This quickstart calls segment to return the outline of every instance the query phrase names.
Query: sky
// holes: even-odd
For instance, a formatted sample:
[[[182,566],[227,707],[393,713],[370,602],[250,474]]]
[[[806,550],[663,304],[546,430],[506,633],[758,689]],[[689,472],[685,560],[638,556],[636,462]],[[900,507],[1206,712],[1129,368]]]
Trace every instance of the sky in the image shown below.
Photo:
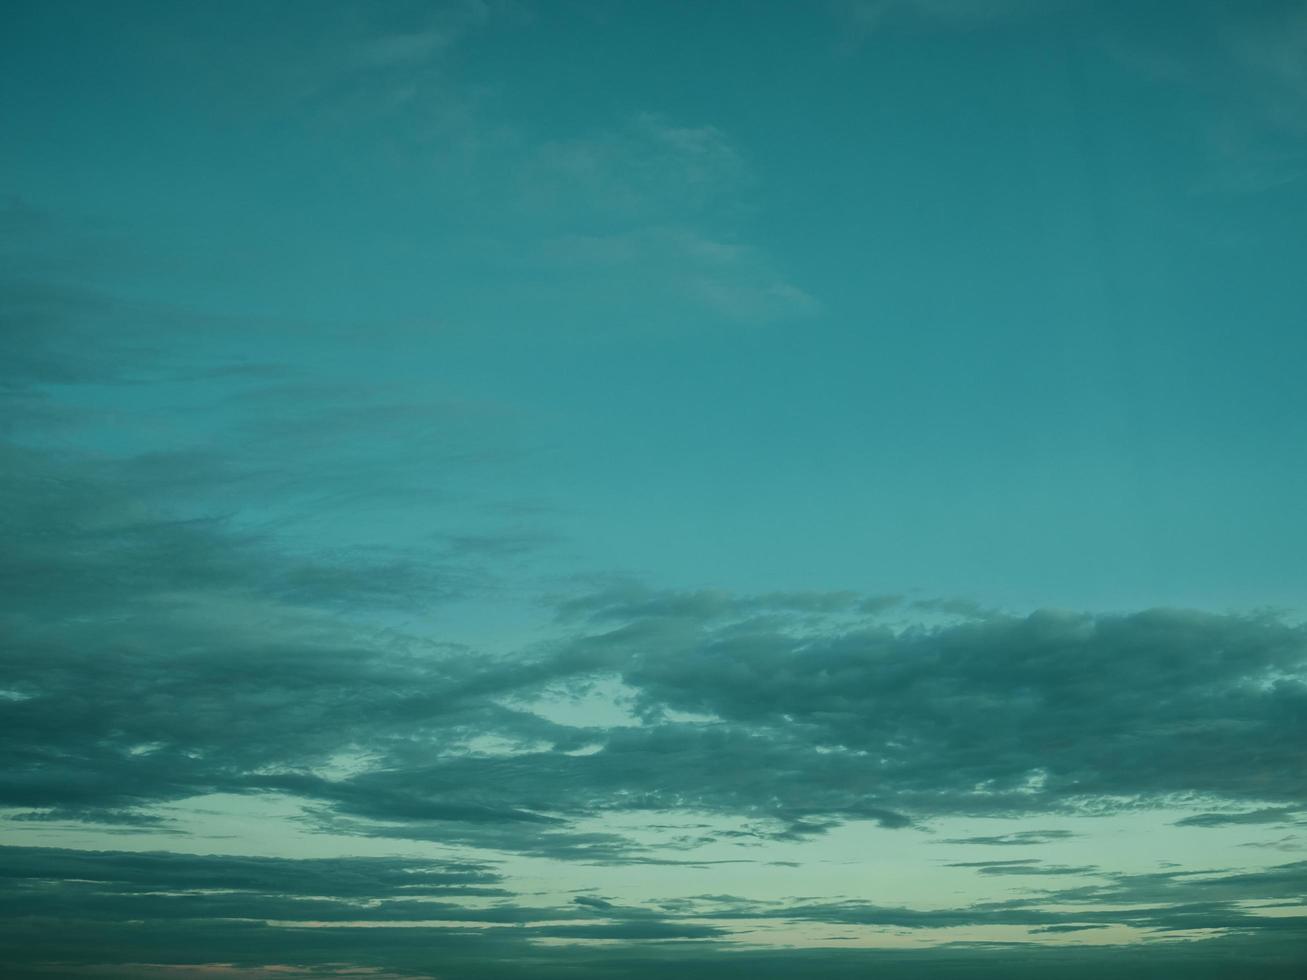
[[[171,980],[357,976],[383,980],[742,978],[1300,977],[1307,962],[1307,391],[1307,5],[1286,0],[1024,0],[183,2],[3,0],[0,80],[0,962],[7,977]]]

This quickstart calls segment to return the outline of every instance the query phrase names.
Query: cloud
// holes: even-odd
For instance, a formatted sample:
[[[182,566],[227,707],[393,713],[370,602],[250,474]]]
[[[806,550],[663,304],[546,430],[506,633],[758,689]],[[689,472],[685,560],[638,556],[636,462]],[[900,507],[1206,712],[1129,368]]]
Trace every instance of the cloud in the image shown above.
[[[987,875],[1010,876],[1059,876],[1068,875],[1074,876],[1098,873],[1097,866],[1071,866],[997,862],[981,866],[977,869],[979,873]]]
[[[286,858],[144,852],[96,851],[33,847],[4,847],[5,860],[0,875],[7,883],[58,880],[99,883],[117,890],[134,890],[151,895],[169,891],[226,892],[231,891],[350,900],[390,897],[418,898],[448,895],[504,895],[496,886],[501,876],[490,866],[471,862],[384,858]]]
[[[136,808],[222,788],[237,792],[269,791],[267,773],[304,774],[342,754],[383,752],[393,736],[405,741],[436,730],[448,744],[497,730],[509,718],[513,737],[532,740],[556,726],[493,703],[507,677],[475,679],[489,667],[453,647],[358,625],[359,614],[442,602],[467,579],[463,572],[422,555],[362,554],[323,556],[285,549],[274,537],[221,517],[184,517],[168,512],[155,497],[164,467],[157,458],[144,468],[6,446],[0,488],[9,542],[0,566],[7,586],[0,598],[0,619],[6,635],[6,687],[15,695],[0,705],[0,732],[10,764],[0,782],[0,801],[55,817],[142,820]],[[183,470],[194,463],[180,457],[169,463]]]
[[[1045,844],[1076,837],[1075,833],[1064,830],[1028,830],[999,835],[976,836],[941,840],[940,843],[953,844],[996,846],[1024,846]]]
[[[1020,618],[992,613],[938,625],[890,628],[856,594],[675,593],[627,587],[559,601],[561,636],[542,647],[498,657],[353,625],[357,611],[443,595],[438,567],[332,565],[286,552],[221,520],[164,520],[99,472],[13,449],[7,469],[11,514],[24,515],[4,562],[13,587],[0,605],[11,640],[9,681],[19,699],[0,702],[0,723],[12,765],[0,785],[0,801],[49,817],[119,819],[155,804],[210,792],[291,794],[317,807],[318,819],[356,832],[605,861],[656,857],[621,835],[580,833],[573,823],[610,812],[689,811],[758,822],[761,837],[803,840],[848,820],[899,829],[943,816],[1099,813],[1185,798],[1298,807],[1307,795],[1294,754],[1307,700],[1303,629],[1267,615],[1223,615],[1167,610],[1112,616],[1043,612]],[[532,697],[613,677],[628,691],[640,725],[606,729],[549,721],[529,709]],[[1050,844],[1068,832],[1022,831],[964,841],[979,844]],[[329,760],[349,755],[368,760],[356,771],[329,776]],[[512,751],[487,755],[469,747],[482,737],[500,738]]]
[[[442,505],[514,453],[510,409],[356,378],[357,338],[331,337],[339,376],[309,375],[299,355],[325,342],[120,295],[101,241],[60,265],[61,232],[42,211],[19,201],[0,212],[10,272],[0,285],[0,392],[11,441],[0,444],[0,622],[6,662],[0,697],[0,807],[27,839],[131,832],[131,842],[184,846],[180,804],[213,793],[284,804],[299,831],[330,831],[334,844],[445,855],[305,859],[3,847],[0,855],[0,957],[11,975],[650,977],[1000,975],[1201,975],[1223,953],[1286,975],[1302,963],[1304,865],[1127,875],[1096,866],[1027,859],[951,862],[949,874],[1003,890],[1003,900],[930,908],[829,897],[755,901],[724,896],[594,897],[531,904],[506,869],[559,860],[609,894],[612,872],[751,864],[766,875],[799,862],[773,861],[855,821],[889,847],[946,816],[1031,817],[1175,806],[1187,828],[1286,820],[1307,805],[1300,749],[1307,710],[1303,627],[1271,615],[1051,612],[1016,617],[957,598],[915,599],[841,591],[664,590],[628,583],[556,597],[532,639],[493,650],[453,640],[451,602],[500,595],[496,569],[552,540],[532,527],[469,529]],[[712,122],[636,112],[579,133],[540,135],[530,121],[487,113],[472,86],[453,83],[449,52],[504,10],[472,2],[313,12],[287,46],[253,5],[223,16],[231,31],[205,32],[211,13],[144,18],[165,42],[141,54],[191,61],[178,86],[211,86],[232,130],[273,118],[320,150],[349,142],[395,159],[412,184],[476,213],[507,258],[578,298],[574,308],[610,325],[615,311],[655,305],[688,322],[772,323],[819,313],[819,305],[745,229],[760,185],[742,147]],[[1218,932],[1221,940],[1195,949],[1091,953],[1069,967],[1051,951],[946,947],[996,935],[1019,943],[1101,929],[1173,941]],[[852,936],[939,943],[923,954],[751,949],[760,936],[816,926]],[[875,28],[897,17],[962,27],[1012,15],[1023,5],[925,1],[863,6]],[[1074,835],[1064,830],[1020,830],[947,840],[958,846],[1051,846]],[[1292,40],[1257,69],[1293,96]],[[579,695],[612,690],[617,707],[596,720]],[[381,504],[384,520],[340,521]],[[405,544],[358,541],[379,528]],[[91,276],[77,261],[107,262]]]
[[[1044,612],[1025,617],[992,616],[955,625],[901,630],[859,622],[813,634],[803,622],[748,615],[721,596],[681,597],[669,594],[632,602],[619,596],[587,611],[592,620],[606,619],[610,629],[575,641],[591,657],[603,656],[636,696],[638,709],[652,716],[665,708],[720,719],[717,738],[751,754],[760,771],[806,769],[802,782],[829,782],[846,801],[920,814],[1074,812],[1187,793],[1234,799],[1299,801],[1307,788],[1293,773],[1291,746],[1307,700],[1303,677],[1304,630],[1266,616],[1225,616],[1165,609],[1120,616]],[[814,785],[794,794],[827,814],[841,808]],[[810,761],[787,768],[764,756],[791,750]]]
[[[1176,821],[1175,825],[1183,827],[1216,827],[1236,825],[1295,822],[1301,811],[1293,807],[1278,807],[1238,812],[1214,812],[1191,815]]]
[[[1183,803],[1215,814],[1292,812],[1307,794],[1295,753],[1306,705],[1303,628],[1274,617],[1153,610],[1123,616],[1053,611],[1014,617],[961,600],[799,591],[661,590],[626,581],[554,597],[539,641],[494,654],[394,625],[405,614],[491,591],[494,565],[549,540],[529,527],[425,537],[411,546],[324,545],[272,518],[248,519],[260,498],[318,516],[408,490],[430,495],[434,463],[480,466],[500,410],[440,397],[306,379],[271,365],[177,356],[165,341],[179,320],[129,326],[112,301],[42,288],[30,291],[24,342],[42,356],[8,365],[8,390],[39,400],[58,386],[152,386],[198,377],[222,410],[223,439],[171,439],[107,453],[90,440],[0,445],[0,495],[8,544],[0,558],[0,624],[7,638],[5,696],[0,699],[0,805],[29,830],[90,823],[162,834],[174,829],[165,805],[212,793],[285,798],[302,808],[301,825],[364,839],[505,853],[609,867],[701,865],[765,860],[760,844],[803,844],[851,821],[899,834],[946,816],[1047,816]],[[139,950],[210,958],[252,933],[248,965],[353,958],[351,923],[397,923],[434,933],[435,948],[472,950],[486,962],[532,943],[726,944],[744,919],[925,930],[970,927],[1077,928],[1085,923],[1028,902],[989,909],[922,910],[827,901],[653,915],[646,909],[581,902],[541,915],[500,901],[505,884],[486,867],[418,894],[393,893],[385,866],[349,864],[368,884],[355,896],[333,893],[335,869],[236,863],[228,872],[266,875],[269,885],[223,886],[215,863],[175,863],[182,880],[132,883],[130,861],[98,856],[77,867],[52,850],[28,858],[56,888],[23,877],[10,907],[83,917],[88,958],[124,920],[155,924]],[[1095,885],[1055,893],[1100,903],[1129,894],[1162,910],[1094,921],[1139,929],[1293,930],[1293,921],[1265,924],[1230,902],[1296,894],[1295,870],[1195,890],[1177,878],[1118,879],[1081,864],[978,862],[975,873],[1027,886],[1092,875]],[[703,269],[744,285],[768,260],[754,249],[699,235],[686,227],[631,231],[631,242],[678,256],[677,275]],[[542,700],[608,685],[631,704],[621,726],[533,708]],[[333,939],[312,950],[251,921],[333,922]],[[980,845],[1053,845],[1069,831],[1025,830],[952,841]],[[704,827],[625,830],[607,817],[694,814]],[[712,133],[660,133],[680,151],[716,160]],[[77,353],[101,328],[112,338],[102,364]],[[73,422],[95,432],[89,412]]]
[[[641,309],[674,304],[678,314],[707,312],[728,320],[759,323],[811,315],[821,310],[819,301],[789,279],[765,250],[742,239],[737,230],[756,182],[742,155],[722,131],[710,125],[682,126],[656,114],[637,114],[609,132],[544,142],[528,155],[516,174],[522,210],[556,229],[540,239],[535,260],[554,276],[578,276],[592,293],[594,274],[599,271],[620,296],[637,300]]]
[[[731,975],[852,977],[872,970],[891,978],[941,975],[964,963],[970,977],[1038,975],[1051,969],[1087,978],[1108,967],[1172,972],[1210,957],[1235,956],[1242,970],[1257,963],[1259,975],[1289,977],[1307,915],[1263,915],[1244,906],[1250,896],[1302,895],[1305,881],[1302,862],[1251,873],[1117,875],[1102,884],[970,906],[918,909],[852,901],[749,900],[727,895],[700,895],[627,905],[583,894],[561,905],[525,903],[501,871],[483,863],[396,857],[284,858],[0,847],[0,953],[16,976],[96,974],[128,951],[138,960],[205,974],[204,963],[227,964],[231,970],[332,971],[354,963],[360,971],[398,971],[418,976],[605,976],[634,980],[676,972],[686,976]],[[1027,930],[1031,936],[1125,926],[1163,936],[1224,929],[1225,939],[1112,948],[1063,950],[1033,946],[954,959],[949,946],[915,950],[772,950],[759,959],[738,941],[757,928],[785,928],[799,923],[930,933],[1001,926]]]

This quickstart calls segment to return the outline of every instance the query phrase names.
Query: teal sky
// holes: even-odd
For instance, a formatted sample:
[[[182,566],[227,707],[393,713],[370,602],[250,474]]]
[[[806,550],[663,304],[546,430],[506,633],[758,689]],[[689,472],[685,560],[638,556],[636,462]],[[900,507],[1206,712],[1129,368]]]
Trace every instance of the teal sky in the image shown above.
[[[827,2],[6,2],[0,40],[0,574],[1,905],[0,960],[14,977],[374,976],[378,977],[941,976],[1297,976],[1307,927],[1307,632],[1307,461],[1307,6],[1287,0],[831,0]]]

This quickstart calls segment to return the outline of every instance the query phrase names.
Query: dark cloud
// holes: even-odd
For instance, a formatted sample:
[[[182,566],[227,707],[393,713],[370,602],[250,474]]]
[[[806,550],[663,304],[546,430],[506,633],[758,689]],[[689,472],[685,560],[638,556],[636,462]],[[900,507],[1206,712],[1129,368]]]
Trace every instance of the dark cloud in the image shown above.
[[[1117,616],[1043,612],[1026,617],[992,615],[962,624],[902,629],[834,621],[819,630],[777,608],[758,615],[730,596],[676,595],[592,599],[587,615],[611,628],[577,638],[573,648],[604,659],[636,693],[638,708],[649,718],[668,708],[718,719],[722,751],[741,752],[733,768],[794,774],[814,812],[840,813],[839,804],[821,798],[822,773],[829,772],[846,801],[910,814],[1100,812],[1126,802],[1196,793],[1216,798],[1294,802],[1304,799],[1307,781],[1293,760],[1307,720],[1307,687],[1302,678],[1307,632],[1268,615],[1218,615],[1169,609]],[[990,843],[1036,843],[1060,836],[1030,832],[1026,837],[996,838]],[[778,766],[775,754],[792,752],[797,762]]]
[[[799,956],[778,949],[759,959],[731,942],[741,930],[801,923],[917,930],[1016,925],[1038,933],[1076,932],[1122,923],[1162,935],[1212,929],[1227,931],[1226,940],[1134,947],[1123,960],[1098,950],[1096,965],[1168,973],[1207,957],[1232,956],[1241,970],[1266,961],[1258,976],[1290,976],[1291,950],[1307,928],[1307,915],[1264,916],[1241,905],[1249,896],[1301,891],[1307,880],[1301,863],[1245,874],[1117,876],[1091,890],[1071,889],[971,907],[922,910],[852,901],[760,902],[727,895],[701,895],[647,905],[624,905],[584,894],[561,906],[523,904],[494,867],[473,862],[388,857],[307,859],[5,847],[0,850],[0,952],[16,976],[39,976],[42,966],[74,977],[95,964],[122,962],[126,950],[140,962],[175,964],[229,963],[243,967],[280,963],[310,969],[350,963],[426,976],[585,976],[647,978],[673,971],[691,977],[750,970],[762,976],[783,975],[786,968],[811,976],[851,977],[872,970],[889,977],[944,976],[1017,976],[1033,961],[1050,970],[1063,962],[1057,949],[1022,948],[1019,954],[951,959],[947,946],[904,955],[874,950],[813,952]],[[616,944],[601,947],[569,945],[594,939]]]
[[[501,877],[491,866],[474,862],[358,857],[316,859],[187,854],[163,852],[96,851],[33,847],[3,847],[4,860],[0,867],[0,879],[10,882],[69,881],[97,883],[144,893],[217,890],[352,900],[392,897],[418,898],[451,894],[506,895],[496,886]]]
[[[1175,826],[1196,827],[1216,827],[1238,825],[1281,823],[1293,823],[1302,813],[1297,807],[1275,807],[1248,811],[1230,812],[1212,812],[1193,815],[1177,820]]]
[[[9,760],[0,795],[6,805],[49,808],[70,816],[98,809],[120,820],[125,809],[221,788],[239,792],[259,789],[251,774],[272,767],[294,774],[342,752],[376,752],[394,735],[407,739],[438,726],[445,737],[478,734],[501,727],[490,718],[514,718],[513,729],[526,738],[550,723],[501,708],[489,700],[505,679],[474,678],[487,669],[450,648],[354,627],[340,613],[439,600],[447,588],[438,569],[419,562],[329,560],[279,550],[265,534],[240,529],[226,518],[176,518],[158,509],[118,468],[63,460],[8,446],[0,489],[6,534],[0,616],[7,637],[5,686],[11,693],[0,705],[0,734]]]
[[[675,905],[677,912],[714,921],[766,919],[919,929],[991,926],[1022,926],[1037,930],[1075,930],[1121,924],[1161,934],[1211,929],[1245,933],[1307,932],[1307,907],[1301,903],[1307,892],[1307,862],[1298,862],[1250,872],[1214,871],[1143,874],[1108,873],[1096,868],[1067,868],[1019,862],[974,866],[980,874],[1053,875],[1093,875],[1095,884],[1033,890],[1018,898],[954,908],[917,909],[879,905],[863,901],[759,902],[724,896],[701,896]],[[1271,902],[1294,914],[1264,915],[1247,903]]]
[[[295,554],[225,518],[167,519],[144,501],[121,472],[12,448],[5,491],[14,534],[4,560],[9,589],[0,604],[11,641],[8,699],[0,704],[0,731],[12,762],[0,787],[3,802],[59,816],[116,815],[207,791],[290,794],[319,805],[324,820],[350,820],[357,831],[610,860],[624,849],[618,836],[575,836],[569,821],[612,811],[696,811],[758,822],[753,839],[804,838],[851,819],[897,829],[937,816],[1100,812],[1184,795],[1295,806],[1307,798],[1307,779],[1295,762],[1307,716],[1303,629],[1267,615],[1222,615],[1164,610],[1109,616],[1050,612],[893,629],[862,617],[856,595],[655,593],[632,588],[566,601],[565,635],[533,652],[495,657],[352,624],[357,611],[445,597],[440,569],[420,562],[340,560]],[[563,726],[526,710],[532,696],[605,677],[622,680],[644,725],[610,729]],[[1007,845],[1050,843],[1069,832],[1030,830],[954,842]],[[328,777],[319,770],[339,755],[360,758],[355,771]],[[506,740],[508,754],[461,748],[486,735]]]
[[[1078,875],[1095,874],[1100,870],[1095,866],[1076,866],[1012,863],[1000,862],[1000,863],[984,865],[978,868],[979,873],[989,875],[1020,876],[1041,876]]]
[[[1075,833],[1064,830],[1028,830],[999,835],[986,835],[961,838],[950,838],[939,841],[939,843],[993,846],[1025,846],[1050,843],[1076,837]]]

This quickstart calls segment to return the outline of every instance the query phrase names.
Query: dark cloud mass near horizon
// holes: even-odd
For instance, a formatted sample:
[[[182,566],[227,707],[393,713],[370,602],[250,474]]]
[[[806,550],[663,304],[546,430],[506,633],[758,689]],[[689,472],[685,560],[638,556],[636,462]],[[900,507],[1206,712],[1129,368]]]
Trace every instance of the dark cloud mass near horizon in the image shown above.
[[[1300,977],[1307,960],[1307,646],[1301,355],[1307,20],[1294,3],[1169,5],[861,0],[689,9],[571,3],[88,4],[16,2],[0,69],[0,117],[17,137],[0,160],[0,974],[14,977],[775,978]]]
[[[558,637],[524,654],[487,658],[398,635],[379,638],[320,614],[340,604],[402,603],[440,568],[329,567],[282,553],[217,519],[163,519],[131,496],[130,480],[14,451],[9,457],[10,512],[22,515],[6,555],[9,699],[4,704],[9,766],[0,792],[9,806],[40,808],[39,818],[149,819],[144,807],[206,793],[286,792],[321,802],[323,815],[454,826],[453,834],[519,849],[582,854],[622,847],[618,839],[588,840],[568,833],[568,819],[615,809],[690,809],[763,819],[776,834],[818,833],[830,821],[868,819],[893,828],[944,815],[1012,815],[1099,810],[1188,794],[1220,800],[1290,804],[1251,814],[1287,818],[1307,802],[1307,774],[1299,765],[1307,718],[1307,687],[1296,675],[1307,658],[1307,631],[1268,614],[1228,615],[1166,610],[1117,615],[1038,612],[1022,617],[994,614],[942,625],[895,630],[866,615],[855,596],[828,610],[818,596],[750,597],[619,588],[567,602]],[[559,724],[512,705],[554,687],[577,690],[607,678],[620,678],[643,725],[605,730]],[[510,756],[448,755],[442,749],[478,735],[497,735],[524,749]],[[337,779],[316,775],[313,768],[350,751],[374,758],[374,769]],[[248,608],[255,629],[235,629],[229,617]]]

